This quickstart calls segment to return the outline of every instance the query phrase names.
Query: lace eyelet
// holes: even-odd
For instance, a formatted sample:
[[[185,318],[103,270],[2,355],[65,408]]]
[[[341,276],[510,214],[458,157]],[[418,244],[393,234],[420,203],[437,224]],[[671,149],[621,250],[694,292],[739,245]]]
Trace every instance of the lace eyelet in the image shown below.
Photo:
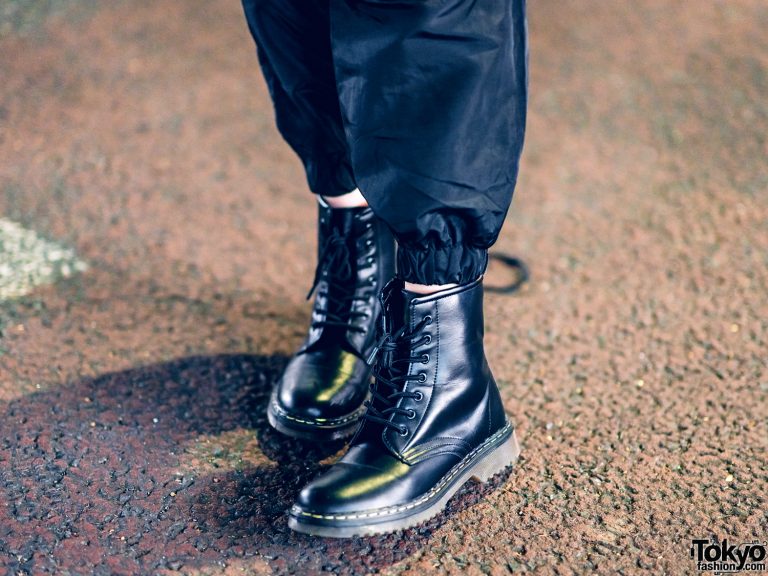
[[[431,315],[426,315],[423,317],[423,321],[428,325],[432,324],[432,319]]]
[[[366,260],[368,264],[373,264],[374,262],[374,258],[372,257],[368,257]]]
[[[413,419],[415,418],[416,414],[415,410],[411,409],[409,409],[406,414],[407,418],[412,420]]]
[[[414,399],[416,402],[420,402],[423,400],[424,396],[422,392],[421,391],[417,391],[415,394]]]
[[[422,356],[421,362],[424,364],[428,364],[430,360],[430,358],[429,354],[424,353]]]
[[[408,435],[409,433],[408,429],[404,426],[402,426],[398,431],[400,435],[404,437]]]
[[[425,338],[424,344],[426,345],[431,344],[432,340],[432,339],[431,335],[427,334],[424,338]]]
[[[372,246],[373,244],[373,240],[369,239],[365,241],[365,246],[368,247]]]
[[[418,378],[418,382],[422,383],[426,382],[427,378],[427,374],[422,372],[423,373],[419,373]]]
[[[373,285],[376,283],[376,279],[375,276],[372,276],[368,278],[368,280],[369,284]]]

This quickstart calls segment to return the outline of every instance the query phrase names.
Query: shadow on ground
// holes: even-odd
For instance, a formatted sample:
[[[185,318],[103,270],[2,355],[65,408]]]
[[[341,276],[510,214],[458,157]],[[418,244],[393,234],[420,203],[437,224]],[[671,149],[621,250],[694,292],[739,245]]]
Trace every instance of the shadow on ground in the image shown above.
[[[265,562],[275,571],[358,573],[382,568],[417,551],[449,515],[478,501],[488,488],[463,490],[450,504],[448,513],[417,529],[381,537],[340,541],[302,536],[288,530],[285,513],[302,484],[320,471],[341,444],[318,447],[285,438],[270,429],[264,415],[271,385],[285,364],[285,358],[248,355],[224,355],[188,358],[109,374],[18,399],[4,406],[0,432],[0,499],[7,504],[0,508],[0,553],[11,573],[70,570],[74,572],[112,574],[227,566],[235,562]],[[222,466],[220,456],[234,437],[249,439],[251,448],[242,448],[240,465]],[[205,449],[213,438],[214,448]]]

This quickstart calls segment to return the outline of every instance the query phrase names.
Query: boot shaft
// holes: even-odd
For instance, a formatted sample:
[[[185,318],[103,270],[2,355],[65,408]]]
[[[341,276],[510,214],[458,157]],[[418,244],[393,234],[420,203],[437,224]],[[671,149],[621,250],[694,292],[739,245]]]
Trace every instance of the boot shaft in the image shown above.
[[[325,336],[330,340],[343,341],[349,349],[365,356],[375,337],[375,324],[381,310],[377,292],[394,275],[395,261],[395,242],[392,233],[382,221],[368,207],[336,209],[319,202],[318,229],[318,263],[313,289],[316,293],[312,314],[312,325],[305,345],[305,349],[317,344]],[[346,319],[346,327],[328,329],[324,324],[329,314]]]
[[[359,419],[365,409],[364,403],[369,394],[370,370],[365,361],[375,340],[377,323],[381,307],[378,296],[386,281],[394,275],[394,240],[391,233],[369,208],[335,209],[321,203],[319,210],[318,235],[318,263],[312,288],[308,297],[315,293],[309,332],[301,348],[288,363],[273,391],[267,413],[272,426],[290,436],[321,441],[345,438],[354,433]]]
[[[486,361],[483,343],[483,284],[479,281],[427,296],[413,294],[404,290],[401,282],[395,280],[386,287],[382,298],[385,309],[385,330],[404,330],[410,341],[394,355],[410,357],[411,361],[401,372],[409,377],[403,379],[403,391],[411,393],[398,400],[397,409],[391,415],[392,426],[385,426],[381,432],[381,439],[390,451],[403,461],[413,463],[440,453],[466,453],[475,444],[506,424],[506,418],[496,384]]]

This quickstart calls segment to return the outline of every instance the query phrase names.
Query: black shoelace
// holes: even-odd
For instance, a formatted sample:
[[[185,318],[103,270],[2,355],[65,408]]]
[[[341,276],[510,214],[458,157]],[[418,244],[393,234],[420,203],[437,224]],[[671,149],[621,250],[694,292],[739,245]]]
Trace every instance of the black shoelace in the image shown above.
[[[516,257],[500,252],[495,251],[488,254],[489,260],[496,260],[515,272],[515,277],[509,284],[500,286],[485,284],[484,291],[489,293],[506,294],[511,294],[518,291],[530,278],[530,272],[528,267],[524,261]]]
[[[306,298],[310,299],[323,278],[327,281],[327,289],[323,295],[327,300],[327,304],[325,312],[325,320],[312,322],[312,328],[337,327],[357,332],[364,333],[366,329],[350,324],[355,318],[368,316],[365,312],[352,310],[352,304],[356,301],[366,301],[365,297],[350,293],[350,285],[354,271],[347,239],[335,227],[322,247],[312,286]]]
[[[416,413],[411,409],[406,409],[396,406],[401,398],[421,399],[422,393],[405,390],[408,382],[413,381],[424,382],[425,373],[408,374],[408,366],[414,363],[428,361],[428,354],[413,355],[413,351],[420,346],[431,341],[431,335],[423,335],[419,339],[418,335],[424,327],[432,322],[431,317],[427,316],[408,332],[405,325],[392,334],[385,334],[374,349],[368,360],[369,365],[379,356],[373,368],[375,380],[371,385],[371,400],[366,401],[367,412],[362,416],[365,420],[377,423],[395,430],[404,437],[408,432],[407,426],[394,424],[390,419],[392,414],[400,414],[412,419]],[[390,394],[382,393],[381,386],[391,390]]]

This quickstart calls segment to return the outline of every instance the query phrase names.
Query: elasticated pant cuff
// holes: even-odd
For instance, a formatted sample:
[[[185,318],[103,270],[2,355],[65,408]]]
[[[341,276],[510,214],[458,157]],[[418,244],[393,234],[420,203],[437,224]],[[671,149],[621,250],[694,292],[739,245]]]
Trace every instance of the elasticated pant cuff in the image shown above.
[[[397,254],[397,277],[405,281],[417,284],[430,285],[438,285],[454,283],[461,284],[466,284],[475,280],[483,274],[487,268],[488,256],[487,249],[460,244],[437,247],[419,247],[399,246]]]

